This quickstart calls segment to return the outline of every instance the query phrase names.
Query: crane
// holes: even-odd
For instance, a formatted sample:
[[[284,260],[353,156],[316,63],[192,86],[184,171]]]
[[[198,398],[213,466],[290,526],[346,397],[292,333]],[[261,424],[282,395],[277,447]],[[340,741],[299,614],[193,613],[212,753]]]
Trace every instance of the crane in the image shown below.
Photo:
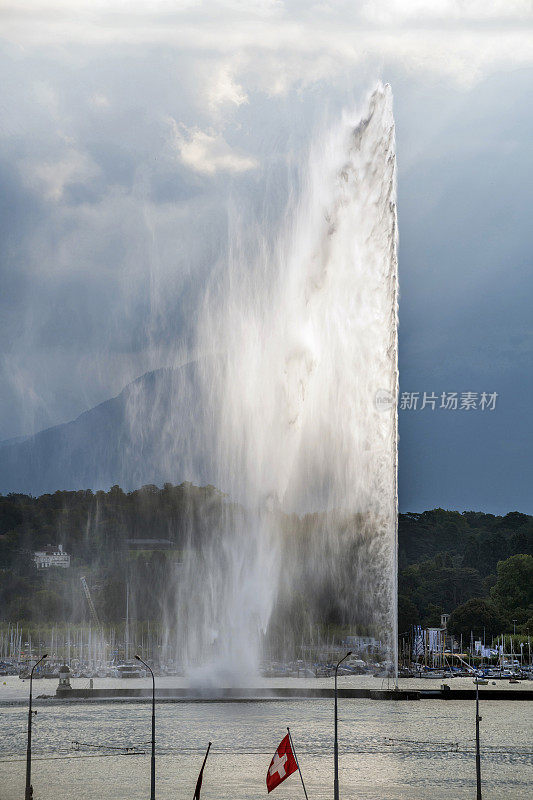
[[[93,622],[98,626],[100,626],[100,621],[90,593],[89,588],[85,576],[81,576],[80,579],[89,608]]]

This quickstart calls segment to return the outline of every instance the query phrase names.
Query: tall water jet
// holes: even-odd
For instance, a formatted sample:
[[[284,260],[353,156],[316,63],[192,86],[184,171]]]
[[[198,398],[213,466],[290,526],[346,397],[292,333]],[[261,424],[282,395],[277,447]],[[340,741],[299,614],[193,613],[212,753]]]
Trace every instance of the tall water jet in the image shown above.
[[[165,440],[179,442],[180,463],[187,465],[185,478],[211,483],[227,495],[224,511],[199,542],[193,528],[180,570],[176,620],[180,653],[192,672],[222,683],[247,681],[257,669],[266,635],[305,640],[317,626],[328,624],[324,603],[347,631],[373,633],[386,642],[392,659],[396,663],[397,381],[397,234],[395,146],[391,87],[379,85],[370,98],[365,113],[355,122],[347,118],[314,148],[298,193],[274,242],[261,234],[232,236],[227,261],[207,289],[198,317],[197,350],[207,355],[180,375],[181,409],[187,408],[185,418],[171,417]]]

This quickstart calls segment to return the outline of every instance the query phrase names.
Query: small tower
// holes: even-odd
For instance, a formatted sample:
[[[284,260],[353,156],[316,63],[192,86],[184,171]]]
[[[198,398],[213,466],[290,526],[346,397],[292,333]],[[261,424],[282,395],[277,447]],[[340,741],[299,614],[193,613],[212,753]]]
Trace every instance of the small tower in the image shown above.
[[[70,678],[70,671],[68,666],[62,665],[59,670],[59,680],[58,689],[71,689]]]

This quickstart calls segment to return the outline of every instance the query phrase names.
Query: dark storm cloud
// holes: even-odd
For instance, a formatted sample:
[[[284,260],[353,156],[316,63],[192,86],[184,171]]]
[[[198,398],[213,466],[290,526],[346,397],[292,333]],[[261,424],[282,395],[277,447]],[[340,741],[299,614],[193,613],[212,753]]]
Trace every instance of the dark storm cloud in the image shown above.
[[[378,73],[393,84],[398,143],[401,299],[400,362],[403,391],[498,391],[502,400],[490,418],[401,414],[401,506],[408,509],[439,505],[507,510],[507,504],[530,511],[531,458],[524,443],[532,436],[530,416],[532,338],[529,307],[532,287],[530,227],[531,115],[529,99],[533,59],[527,3],[461,4],[452,0],[422,9],[420,3],[387,4],[203,3],[181,8],[139,2],[127,18],[111,5],[34,2],[27,10],[3,8],[5,44],[0,54],[2,126],[0,133],[1,214],[0,309],[0,439],[69,419],[120,390],[128,380],[173,358],[176,349],[190,345],[197,300],[224,253],[232,213],[273,233],[293,184],[297,167],[317,130],[359,101]]]
[[[531,482],[533,421],[529,405],[533,390],[533,331],[531,309],[533,283],[531,230],[529,220],[533,189],[525,176],[531,173],[533,120],[527,99],[533,74],[531,70],[494,76],[464,95],[448,91],[426,97],[417,114],[411,98],[407,98],[408,118],[397,102],[400,164],[399,200],[401,240],[400,259],[402,293],[400,351],[401,390],[421,392],[480,391],[499,392],[495,412],[400,411],[400,494],[403,510],[440,506],[455,508],[482,508],[501,513],[511,508],[532,509],[528,486]],[[405,172],[401,168],[402,142],[409,138],[408,151],[414,146],[411,125],[419,125],[421,138],[427,137],[430,144],[424,156],[408,157]],[[433,104],[440,106],[433,118]]]
[[[122,388],[123,384],[151,366],[150,347],[175,341],[188,327],[187,315],[175,312],[188,301],[193,306],[194,291],[189,271],[201,270],[212,260],[223,218],[216,189],[181,164],[172,143],[170,113],[187,117],[183,93],[174,91],[181,59],[160,52],[155,65],[149,51],[130,62],[115,52],[80,60],[77,55],[59,56],[4,54],[4,65],[11,78],[0,90],[6,122],[0,135],[2,147],[2,256],[0,266],[2,281],[0,332],[2,359],[0,366],[1,439],[67,419]],[[207,224],[210,235],[194,235]],[[117,363],[117,356],[126,353],[133,357]]]

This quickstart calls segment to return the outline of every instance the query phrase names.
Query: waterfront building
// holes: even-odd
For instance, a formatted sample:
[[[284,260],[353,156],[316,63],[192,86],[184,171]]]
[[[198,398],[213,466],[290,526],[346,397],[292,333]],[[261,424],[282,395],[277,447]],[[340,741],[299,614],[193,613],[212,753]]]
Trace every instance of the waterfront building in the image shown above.
[[[70,555],[65,552],[62,545],[53,546],[49,544],[42,550],[34,552],[33,560],[37,569],[44,569],[53,567],[70,568]]]

